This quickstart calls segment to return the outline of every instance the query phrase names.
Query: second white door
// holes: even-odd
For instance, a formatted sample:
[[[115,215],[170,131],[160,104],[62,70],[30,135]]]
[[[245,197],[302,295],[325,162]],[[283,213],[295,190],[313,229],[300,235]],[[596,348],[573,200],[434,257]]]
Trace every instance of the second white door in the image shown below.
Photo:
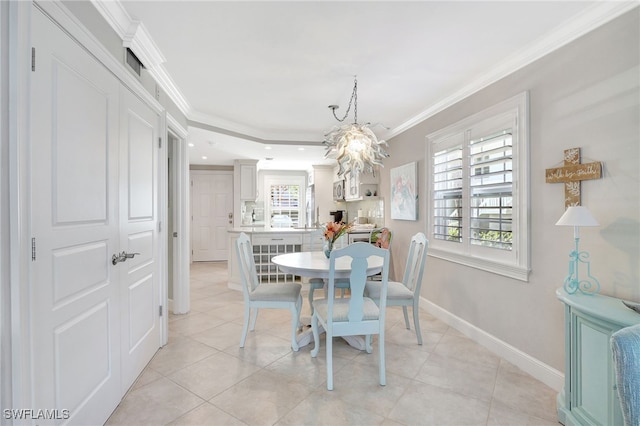
[[[192,261],[221,261],[228,260],[227,245],[227,230],[233,226],[233,171],[202,171],[191,171],[191,203],[192,225],[191,229],[192,257]]]

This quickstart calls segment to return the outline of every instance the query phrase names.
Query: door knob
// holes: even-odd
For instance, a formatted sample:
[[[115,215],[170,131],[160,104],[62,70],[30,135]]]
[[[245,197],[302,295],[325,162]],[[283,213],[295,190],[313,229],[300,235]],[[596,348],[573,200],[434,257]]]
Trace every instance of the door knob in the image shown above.
[[[134,258],[135,255],[139,255],[141,253],[128,253],[124,251],[120,252],[122,253],[112,255],[112,263],[114,266],[120,262],[124,262],[128,259]]]
[[[126,261],[126,257],[124,256],[125,252],[123,252],[119,254],[113,254],[112,259],[112,263],[114,266],[118,264],[119,262],[123,262]]]

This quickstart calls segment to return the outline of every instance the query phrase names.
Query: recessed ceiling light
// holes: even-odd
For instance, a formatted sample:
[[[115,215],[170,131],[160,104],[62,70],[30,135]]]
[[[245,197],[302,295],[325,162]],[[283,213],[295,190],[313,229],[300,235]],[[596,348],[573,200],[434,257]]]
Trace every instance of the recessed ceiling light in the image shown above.
[[[299,147],[298,149],[299,151],[303,151],[306,149],[303,147]]]
[[[270,146],[265,146],[266,151],[267,150],[271,150],[273,148]]]
[[[207,156],[202,156],[202,159],[205,160],[207,159]]]
[[[194,147],[195,146],[194,143],[188,143],[189,148],[190,147]]]

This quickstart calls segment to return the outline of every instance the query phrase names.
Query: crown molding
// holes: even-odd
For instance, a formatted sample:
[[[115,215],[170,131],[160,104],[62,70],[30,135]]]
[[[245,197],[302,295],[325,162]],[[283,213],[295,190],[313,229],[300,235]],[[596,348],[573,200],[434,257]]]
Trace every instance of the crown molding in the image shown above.
[[[162,53],[153,40],[142,22],[133,20],[123,39],[123,46],[132,50],[136,55],[140,59],[147,69],[154,69],[162,65],[166,60]]]
[[[508,58],[489,72],[456,92],[452,95],[443,99],[426,110],[389,131],[387,140],[413,127],[421,122],[470,96],[475,93],[524,67],[550,53],[605,24],[640,5],[637,0],[626,0],[624,1],[607,1],[599,2],[566,22],[551,33],[535,41],[526,49]]]
[[[195,111],[194,110],[188,118],[193,123],[197,123],[195,127],[205,128],[214,131],[232,136],[267,144],[275,143],[276,144],[288,143],[303,144],[312,144],[321,143],[322,139],[317,133],[304,132],[280,131],[262,132],[256,129],[246,125]]]
[[[106,21],[123,41],[123,47],[129,48],[141,61],[158,84],[184,115],[188,118],[192,112],[191,106],[165,69],[163,65],[165,58],[142,22],[132,19],[119,0],[91,0],[91,2]]]

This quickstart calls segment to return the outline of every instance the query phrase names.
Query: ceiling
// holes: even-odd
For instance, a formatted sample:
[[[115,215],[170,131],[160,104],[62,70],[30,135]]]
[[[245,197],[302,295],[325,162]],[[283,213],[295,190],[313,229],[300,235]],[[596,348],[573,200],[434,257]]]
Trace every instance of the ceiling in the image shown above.
[[[388,139],[444,108],[611,19],[612,2],[546,1],[376,1],[311,1],[109,1],[91,0],[121,36],[190,121],[189,134],[191,163],[227,165],[235,158],[260,159],[259,168],[306,169],[312,164],[323,164],[324,148],[321,144],[324,134],[337,124],[328,105],[339,104],[338,117],[346,112],[356,74],[358,82],[358,123],[370,122],[379,138]],[[353,122],[353,109],[345,122]]]

